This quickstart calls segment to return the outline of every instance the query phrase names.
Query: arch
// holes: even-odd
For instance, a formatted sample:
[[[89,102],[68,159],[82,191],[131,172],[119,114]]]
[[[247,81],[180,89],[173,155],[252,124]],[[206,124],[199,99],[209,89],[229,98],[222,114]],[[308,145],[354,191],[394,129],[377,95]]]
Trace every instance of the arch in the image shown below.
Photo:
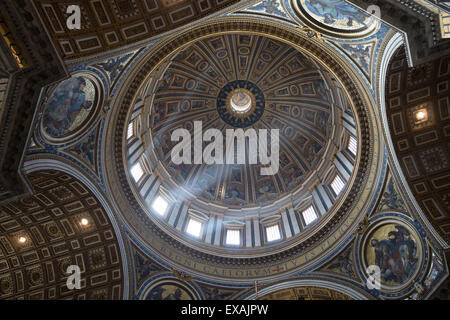
[[[300,279],[287,281],[278,283],[258,290],[258,297],[263,296],[280,290],[298,287],[320,287],[336,291],[344,294],[356,300],[368,300],[373,298],[366,293],[364,294],[360,292],[355,289],[345,285],[339,282],[322,279],[306,278]],[[245,300],[256,300],[256,293],[253,293],[248,296],[243,299]]]
[[[404,190],[408,199],[428,230],[441,246],[445,249],[450,248],[449,244],[445,242],[443,238],[438,233],[425,215],[414,196],[405,177],[396,154],[389,128],[386,109],[386,101],[385,96],[386,92],[386,79],[388,71],[388,67],[391,60],[396,52],[404,43],[404,38],[400,33],[396,33],[386,45],[380,65],[377,89],[377,98],[379,102],[383,131],[384,134],[388,152],[392,161],[391,163],[395,170],[393,170]]]
[[[65,163],[55,159],[38,159],[34,160],[25,161],[23,167],[24,174],[29,174],[35,172],[46,170],[57,170],[68,174],[79,180],[81,182],[92,192],[99,201],[106,212],[110,221],[116,236],[119,248],[121,259],[124,263],[122,263],[123,281],[123,288],[122,299],[126,300],[129,299],[129,288],[130,282],[127,260],[127,256],[123,238],[117,219],[112,210],[110,205],[97,186],[87,177],[75,168]]]

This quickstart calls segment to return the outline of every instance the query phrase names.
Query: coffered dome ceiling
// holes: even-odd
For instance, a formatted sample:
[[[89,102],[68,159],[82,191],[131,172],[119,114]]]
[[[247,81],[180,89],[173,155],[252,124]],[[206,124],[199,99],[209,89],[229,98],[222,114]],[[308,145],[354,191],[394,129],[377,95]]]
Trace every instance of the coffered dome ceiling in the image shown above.
[[[334,123],[335,111],[332,105],[329,76],[325,70],[293,47],[268,37],[237,34],[199,40],[178,54],[169,65],[156,89],[151,112],[150,128],[157,157],[177,185],[177,192],[186,193],[186,197],[214,203],[227,208],[253,207],[268,204],[289,194],[302,193],[323,177],[331,162],[323,161],[336,151],[331,138],[342,131],[341,125]],[[259,164],[211,165],[206,164],[178,165],[171,160],[171,151],[178,142],[171,140],[171,134],[177,127],[189,130],[193,139],[194,121],[202,121],[202,131],[212,128],[219,129],[224,135],[224,150],[226,130],[235,128],[278,129],[280,137],[280,168],[276,175],[261,175]],[[248,163],[248,145],[245,151]]]
[[[208,277],[240,278],[244,281],[304,267],[330,250],[359,219],[362,208],[373,190],[364,187],[367,179],[377,180],[376,170],[366,171],[371,167],[378,165],[379,140],[371,138],[376,128],[367,115],[372,106],[357,77],[337,54],[304,35],[285,30],[275,25],[265,25],[247,18],[230,22],[225,18],[169,37],[141,56],[129,72],[112,104],[105,133],[105,151],[108,186],[121,214],[143,244],[160,259]],[[228,144],[226,136],[228,129],[249,131],[254,128],[257,136],[266,129],[269,150],[272,138],[279,132],[279,159],[273,159],[279,166],[274,174],[264,175],[259,170],[269,165],[249,162],[255,149],[247,142],[244,149],[245,163],[229,162],[226,156]],[[209,164],[206,158],[195,160],[196,130],[200,122],[203,133],[214,128],[223,145],[225,164]],[[189,145],[191,163],[176,164],[171,154],[182,141],[171,136],[179,128],[189,136],[181,145]],[[202,152],[212,143],[210,139],[199,146]],[[239,268],[244,265],[249,266],[246,277]]]
[[[286,43],[271,37],[249,33],[240,32],[211,36],[197,40],[173,54],[145,80],[129,116],[126,140],[127,159],[126,164],[134,193],[149,218],[155,219],[162,229],[178,239],[221,254],[264,254],[290,246],[296,239],[309,236],[332,216],[341,203],[341,199],[356,166],[358,137],[354,114],[346,93],[322,63]],[[242,130],[246,133],[255,128],[256,142],[245,141],[245,147],[241,152],[238,139],[229,139],[230,131]],[[221,140],[223,155],[212,153],[209,163],[204,153],[210,144],[217,139]],[[261,161],[261,153],[269,154],[274,164]],[[216,130],[217,136],[208,140],[205,132],[210,129]],[[236,231],[233,246],[229,241],[228,230]],[[185,141],[176,137],[180,129],[189,136]],[[277,151],[273,144],[279,136],[279,157],[272,157]],[[186,154],[187,161],[179,162],[173,156]],[[271,238],[267,233],[267,227],[274,227],[275,237]],[[262,170],[271,166],[275,173],[265,174]],[[354,145],[353,152],[348,151],[351,138]],[[264,138],[268,142],[266,147],[260,145]],[[261,137],[262,131],[267,132],[267,137]],[[201,157],[196,159],[196,147]],[[188,149],[179,149],[186,144]],[[251,157],[258,153],[252,162]]]

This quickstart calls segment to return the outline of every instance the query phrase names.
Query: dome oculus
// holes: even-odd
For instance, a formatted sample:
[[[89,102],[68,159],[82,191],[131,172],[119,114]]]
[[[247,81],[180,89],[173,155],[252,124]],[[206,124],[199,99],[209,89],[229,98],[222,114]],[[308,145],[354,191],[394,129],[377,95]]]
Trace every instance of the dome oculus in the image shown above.
[[[252,105],[252,100],[251,93],[246,90],[245,91],[242,89],[234,90],[231,94],[229,101],[231,110],[234,112],[238,114],[245,114],[251,109]]]
[[[265,98],[260,88],[252,82],[244,80],[235,80],[237,81],[232,81],[225,85],[219,93],[216,103],[218,113],[224,122],[234,127],[241,128],[249,127],[256,123],[261,118],[264,113],[265,105]]]

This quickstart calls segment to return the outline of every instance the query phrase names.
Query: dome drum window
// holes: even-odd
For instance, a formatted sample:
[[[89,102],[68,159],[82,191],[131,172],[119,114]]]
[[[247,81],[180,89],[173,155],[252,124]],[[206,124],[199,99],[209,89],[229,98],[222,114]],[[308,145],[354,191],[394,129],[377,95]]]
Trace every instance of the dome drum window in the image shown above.
[[[154,199],[154,200],[152,203],[152,208],[158,215],[163,216],[167,213],[167,208],[168,210],[169,203],[163,196],[159,195]]]
[[[241,230],[237,229],[227,229],[226,234],[226,239],[225,241],[226,245],[235,246],[240,246],[241,244]]]
[[[350,152],[355,156],[356,156],[357,152],[357,146],[358,148],[357,141],[353,136],[350,136],[349,138],[347,147]]]
[[[191,217],[187,225],[186,232],[187,233],[192,236],[196,238],[200,238],[202,230],[203,224],[203,223],[196,219]]]
[[[272,225],[265,227],[267,241],[270,242],[276,241],[281,239],[281,237],[280,228],[278,224],[273,224],[275,225]]]
[[[313,206],[312,205],[303,211],[302,212],[302,216],[306,226],[310,225],[312,223],[317,220],[318,217],[316,212]]]
[[[224,246],[241,247],[245,247],[246,243],[246,239],[250,235],[246,232],[246,223],[243,221],[239,221],[238,219],[234,219],[230,220],[226,219],[225,221],[221,220],[217,222],[220,224],[217,229],[216,227],[216,232],[220,231],[222,235],[223,241]]]
[[[338,196],[343,189],[344,189],[345,185],[344,181],[343,181],[339,175],[336,175],[331,184],[331,187],[335,195]]]
[[[282,239],[283,237],[287,238],[292,236],[292,232],[291,229],[290,224],[287,219],[285,210],[280,208],[280,214],[275,214],[262,218],[261,216],[259,219],[259,224],[261,225],[263,233],[262,235],[265,243],[270,243],[275,242]],[[297,220],[294,213],[293,219]]]
[[[134,135],[134,122],[130,122],[127,129],[127,140],[133,137]]]
[[[143,169],[140,163],[138,161],[131,169],[131,174],[133,177],[136,183],[138,183],[141,179],[143,177],[144,173]]]

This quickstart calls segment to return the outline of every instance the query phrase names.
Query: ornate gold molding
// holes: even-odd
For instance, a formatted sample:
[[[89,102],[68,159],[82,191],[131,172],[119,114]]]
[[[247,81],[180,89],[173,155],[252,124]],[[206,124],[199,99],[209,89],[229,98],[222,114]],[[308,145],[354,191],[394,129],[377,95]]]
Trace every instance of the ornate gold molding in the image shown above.
[[[20,69],[22,69],[29,66],[28,60],[25,57],[24,53],[22,49],[18,43],[13,33],[9,27],[1,12],[0,13],[0,33],[2,37],[6,43],[12,55],[16,61]]]

